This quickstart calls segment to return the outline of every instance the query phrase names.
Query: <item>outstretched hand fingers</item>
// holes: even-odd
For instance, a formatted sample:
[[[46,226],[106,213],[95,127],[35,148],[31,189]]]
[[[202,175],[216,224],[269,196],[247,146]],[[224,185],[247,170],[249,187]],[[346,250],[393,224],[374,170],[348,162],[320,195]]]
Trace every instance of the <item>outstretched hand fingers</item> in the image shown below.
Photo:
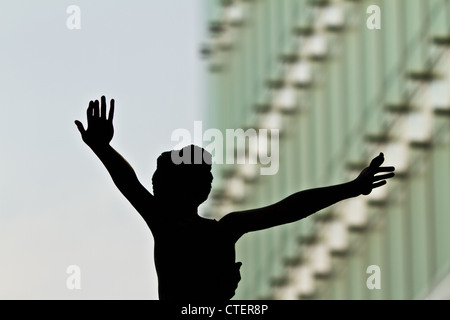
[[[388,167],[379,167],[374,170],[375,173],[386,172],[391,172],[395,171],[395,167],[391,166],[386,166]]]
[[[377,188],[386,184],[387,182],[385,180],[381,180],[383,181],[380,181],[376,183],[375,182],[372,186],[372,189]]]
[[[377,176],[374,176],[373,181],[374,182],[381,180],[383,180],[391,178],[395,176],[396,175],[392,172],[390,173]]]
[[[385,154],[381,153],[379,155],[372,160],[369,166],[371,168],[376,168],[381,166],[381,165],[384,161],[384,155]]]

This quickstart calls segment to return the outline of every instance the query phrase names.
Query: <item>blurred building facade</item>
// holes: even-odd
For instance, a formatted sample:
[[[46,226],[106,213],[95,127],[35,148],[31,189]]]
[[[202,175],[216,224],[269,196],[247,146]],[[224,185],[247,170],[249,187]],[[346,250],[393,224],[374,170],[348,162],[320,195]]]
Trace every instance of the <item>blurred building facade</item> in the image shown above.
[[[237,260],[242,262],[242,279],[236,294],[236,299],[437,299],[450,298],[450,89],[450,0],[206,0],[209,35],[201,49],[209,69],[207,82],[209,127],[220,129],[275,128],[280,129],[278,173],[262,176],[255,165],[236,164],[216,165],[212,199],[208,204],[208,215],[218,219],[228,212],[264,206],[276,202],[296,191],[345,182],[354,178],[379,151],[385,153],[386,165],[396,166],[396,177],[370,195],[344,201],[298,222],[245,235],[237,244]],[[375,289],[369,284],[373,280],[381,286]]]

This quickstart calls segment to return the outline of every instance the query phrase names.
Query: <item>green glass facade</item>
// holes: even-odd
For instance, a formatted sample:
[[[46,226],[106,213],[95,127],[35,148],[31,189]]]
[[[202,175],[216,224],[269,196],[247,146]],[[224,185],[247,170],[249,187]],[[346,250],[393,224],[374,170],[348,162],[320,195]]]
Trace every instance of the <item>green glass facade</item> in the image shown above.
[[[212,200],[208,203],[210,217],[219,218],[227,212],[268,205],[300,190],[350,181],[379,152],[385,153],[386,165],[396,165],[396,178],[370,195],[344,201],[295,223],[245,235],[237,244],[237,259],[242,262],[242,279],[236,294],[236,299],[425,299],[450,271],[450,15],[450,0],[240,0],[230,1],[207,0],[206,4],[209,20],[209,36],[203,49],[209,70],[207,82],[209,127],[219,129],[276,128],[280,130],[278,172],[273,175],[248,174],[242,165],[229,164],[216,165]],[[379,288],[370,288],[371,275],[379,274]]]

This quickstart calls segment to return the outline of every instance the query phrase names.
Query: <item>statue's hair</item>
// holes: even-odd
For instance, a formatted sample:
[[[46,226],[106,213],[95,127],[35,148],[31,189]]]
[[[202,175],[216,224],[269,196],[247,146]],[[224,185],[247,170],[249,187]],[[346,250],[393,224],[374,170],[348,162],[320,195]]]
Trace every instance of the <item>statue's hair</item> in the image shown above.
[[[211,161],[212,157],[210,153],[203,148],[193,145],[189,145],[180,150],[175,150],[163,152],[157,159],[157,168],[152,178],[154,196],[159,197],[173,197],[175,202],[177,198],[188,196],[187,197],[198,205],[206,200],[211,188],[212,179],[211,168]]]

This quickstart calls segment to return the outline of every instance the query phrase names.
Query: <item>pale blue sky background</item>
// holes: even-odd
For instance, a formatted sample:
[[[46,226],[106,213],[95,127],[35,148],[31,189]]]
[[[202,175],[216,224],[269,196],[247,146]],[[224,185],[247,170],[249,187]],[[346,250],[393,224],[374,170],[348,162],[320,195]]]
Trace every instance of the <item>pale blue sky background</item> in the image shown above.
[[[192,128],[194,120],[202,120],[203,93],[202,80],[206,68],[199,54],[200,43],[206,39],[201,0],[132,0],[128,1],[106,0],[72,1],[40,0],[0,0],[0,284],[0,299],[157,299],[156,275],[153,262],[153,239],[145,223],[116,189],[102,164],[82,141],[73,122],[77,118],[86,124],[85,110],[90,99],[100,98],[102,94],[116,99],[115,134],[112,144],[133,166],[142,183],[151,190],[151,175],[155,169],[157,155],[177,145],[169,138],[176,128]],[[66,268],[73,263],[81,267],[81,290],[67,290],[66,285]],[[67,7],[73,3],[81,8],[81,30],[67,30]]]

